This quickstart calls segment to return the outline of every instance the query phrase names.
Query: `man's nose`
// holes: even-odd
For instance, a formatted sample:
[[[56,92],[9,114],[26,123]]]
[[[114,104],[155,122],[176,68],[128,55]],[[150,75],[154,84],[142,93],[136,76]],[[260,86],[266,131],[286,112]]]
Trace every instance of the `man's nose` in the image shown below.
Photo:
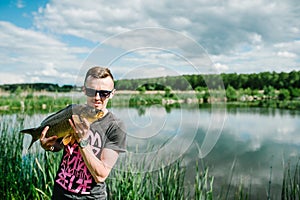
[[[95,96],[95,99],[100,100],[101,98],[99,93],[97,92]]]
[[[99,93],[97,92],[95,96],[95,99],[98,100],[105,100],[105,97],[101,97]]]

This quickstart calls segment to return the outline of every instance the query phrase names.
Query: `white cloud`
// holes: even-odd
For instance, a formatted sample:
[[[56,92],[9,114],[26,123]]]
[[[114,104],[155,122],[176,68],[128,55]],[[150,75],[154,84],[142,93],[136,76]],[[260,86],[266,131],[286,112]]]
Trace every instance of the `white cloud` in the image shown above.
[[[58,33],[73,34],[80,37],[88,38],[98,41],[110,35],[137,28],[153,26],[157,26],[178,29],[183,28],[191,34],[197,41],[204,40],[211,43],[208,48],[218,50],[218,48],[225,50],[228,45],[234,46],[242,40],[247,40],[248,33],[256,33],[266,40],[269,38],[278,40],[282,35],[287,35],[285,27],[291,27],[285,22],[288,20],[297,27],[298,23],[293,15],[297,15],[296,10],[293,11],[292,2],[270,2],[265,0],[257,1],[245,1],[241,2],[232,0],[224,2],[214,1],[193,1],[188,3],[184,1],[171,1],[167,0],[153,3],[152,1],[140,1],[136,0],[130,4],[120,1],[116,2],[100,1],[94,1],[88,0],[81,4],[76,1],[65,1],[53,0],[43,9],[36,15],[36,25],[41,28],[46,28]]]
[[[7,67],[6,73],[16,71],[23,73],[27,70],[32,74],[41,68],[51,66],[59,72],[56,76],[60,77],[63,72],[67,73],[76,74],[72,68],[80,67],[83,57],[89,54],[90,49],[80,46],[76,46],[76,39],[81,38],[89,43],[102,42],[114,35],[139,28],[150,27],[161,27],[177,31],[189,37],[205,49],[201,52],[207,51],[219,70],[229,72],[258,72],[266,70],[279,71],[299,70],[300,39],[299,41],[300,14],[297,0],[279,1],[272,1],[262,0],[256,1],[246,0],[241,2],[236,0],[220,1],[196,0],[189,1],[169,0],[156,1],[144,0],[134,0],[130,3],[122,1],[87,0],[83,2],[78,0],[50,0],[47,4],[34,12],[33,28],[25,29],[4,21],[0,21],[0,65]],[[156,34],[143,32],[143,35],[133,34],[105,44],[109,46],[99,57],[109,57],[112,49],[116,50],[152,46],[160,46],[171,50],[183,48],[183,52],[178,52],[196,65],[207,64],[209,59],[203,60],[198,54],[196,45],[181,39],[177,34]],[[172,65],[179,60],[165,57],[161,53],[160,58]],[[152,54],[144,58],[159,62],[158,57]],[[63,41],[72,35],[73,40]],[[20,6],[24,5],[24,1],[18,1]],[[117,73],[121,73],[124,69],[119,69]],[[139,55],[133,59],[140,59]],[[62,80],[50,78],[54,81]],[[99,62],[100,65],[107,62]]]
[[[217,71],[221,73],[222,72],[226,73],[228,71],[229,67],[227,65],[219,63],[215,63],[215,67],[217,70]]]
[[[21,8],[25,7],[24,2],[21,0],[17,0],[17,3],[16,4],[17,8]]]
[[[154,26],[169,28],[185,32],[198,42],[205,47],[209,54],[217,55],[222,54],[233,59],[237,52],[243,50],[239,47],[247,45],[253,49],[252,58],[254,62],[260,63],[260,52],[256,50],[265,50],[264,55],[273,56],[276,51],[272,49],[274,44],[287,41],[292,40],[298,37],[299,12],[295,9],[296,1],[276,1],[270,2],[266,0],[252,1],[248,0],[242,2],[234,0],[220,2],[203,0],[199,1],[193,1],[188,3],[184,1],[172,1],[166,0],[153,3],[152,1],[139,1],[137,0],[130,4],[121,2],[87,1],[82,5],[78,6],[78,1],[63,1],[54,0],[49,3],[46,8],[36,15],[36,23],[38,27],[48,28],[55,32],[69,34],[73,34],[79,37],[88,38],[94,41],[100,41],[107,37],[121,32],[144,27]],[[136,37],[135,45],[144,43],[146,39],[152,41],[162,41],[145,34],[144,37]],[[179,41],[172,37],[166,37],[165,41],[176,45]],[[133,44],[123,43],[121,47],[128,47]],[[244,61],[240,67],[243,68],[246,63]],[[255,66],[251,66],[255,72]],[[253,52],[257,51],[257,55]]]
[[[277,54],[278,56],[283,57],[289,58],[293,58],[297,57],[297,55],[293,53],[286,51],[279,51]]]
[[[24,81],[25,82],[35,81],[34,76],[40,76],[40,81],[46,81],[62,83],[66,82],[71,83],[70,77],[65,80],[60,79],[61,77],[62,71],[69,73],[75,76],[77,71],[76,69],[80,67],[81,61],[77,56],[81,54],[87,54],[90,50],[87,48],[71,47],[56,39],[52,36],[33,30],[21,28],[7,22],[0,21],[0,63],[3,68],[5,68],[6,78],[1,79],[0,84]],[[51,73],[52,66],[60,70],[55,74]],[[48,71],[48,73],[40,73],[43,71]],[[31,72],[38,72],[36,74]],[[14,76],[17,78],[10,78]]]
[[[22,74],[17,73],[19,72],[11,72],[13,73],[5,72],[1,71],[0,76],[1,83],[0,84],[4,84],[4,83],[6,84],[21,83],[27,82],[25,76]]]

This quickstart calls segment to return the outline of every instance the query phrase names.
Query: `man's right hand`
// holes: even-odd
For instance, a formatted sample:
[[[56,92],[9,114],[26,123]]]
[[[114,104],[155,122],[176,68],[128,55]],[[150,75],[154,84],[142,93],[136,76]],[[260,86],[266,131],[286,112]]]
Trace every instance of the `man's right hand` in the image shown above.
[[[55,143],[56,145],[57,136],[53,136],[48,138],[45,137],[47,132],[49,128],[49,126],[46,126],[43,130],[40,137],[40,143],[43,149],[45,149],[47,151],[53,151],[54,149]]]

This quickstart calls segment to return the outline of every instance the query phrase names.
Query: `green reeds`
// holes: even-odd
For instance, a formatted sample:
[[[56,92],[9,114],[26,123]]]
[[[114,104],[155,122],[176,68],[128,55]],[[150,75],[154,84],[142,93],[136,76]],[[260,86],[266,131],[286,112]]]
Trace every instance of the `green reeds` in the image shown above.
[[[30,152],[28,153],[24,153],[23,148],[23,141],[24,135],[18,132],[23,128],[24,115],[2,115],[0,122],[1,123],[0,144],[3,148],[0,148],[0,165],[1,169],[0,182],[1,187],[0,191],[2,195],[1,199],[7,200],[16,199],[49,199],[54,181],[53,179],[59,163],[59,158],[57,154],[52,154],[42,151],[34,153]]]
[[[295,169],[294,170],[289,162],[286,168],[285,168],[282,186],[282,193],[281,195],[283,200],[291,200],[300,199],[300,178],[299,161],[300,161],[298,158],[298,161],[295,167]]]
[[[213,198],[213,187],[214,177],[210,176],[209,177],[208,168],[207,168],[202,172],[199,168],[198,161],[197,163],[196,166],[197,175],[196,173],[195,180],[195,187],[194,198],[198,200],[212,200]]]
[[[107,182],[108,187],[110,192],[111,199],[116,199],[121,200],[126,199],[130,200],[151,199],[185,199],[184,182],[185,172],[185,168],[180,166],[180,161],[176,161],[176,162],[167,167],[162,166],[159,170],[142,172],[143,168],[133,170],[129,167],[124,168],[116,170],[113,170]]]

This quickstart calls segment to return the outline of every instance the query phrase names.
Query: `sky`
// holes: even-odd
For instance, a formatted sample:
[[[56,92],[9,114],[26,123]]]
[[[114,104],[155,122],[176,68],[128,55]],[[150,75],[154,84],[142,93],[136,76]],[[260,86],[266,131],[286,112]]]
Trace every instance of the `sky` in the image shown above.
[[[127,1],[115,0],[109,1],[93,0],[0,0],[0,84],[25,83],[37,83],[80,84],[87,69],[96,65],[109,67],[116,79],[139,78],[186,74],[221,73],[258,73],[264,71],[289,72],[293,70],[300,70],[300,4],[298,0],[273,1],[263,0],[163,0],[158,1],[144,0],[135,0]]]

